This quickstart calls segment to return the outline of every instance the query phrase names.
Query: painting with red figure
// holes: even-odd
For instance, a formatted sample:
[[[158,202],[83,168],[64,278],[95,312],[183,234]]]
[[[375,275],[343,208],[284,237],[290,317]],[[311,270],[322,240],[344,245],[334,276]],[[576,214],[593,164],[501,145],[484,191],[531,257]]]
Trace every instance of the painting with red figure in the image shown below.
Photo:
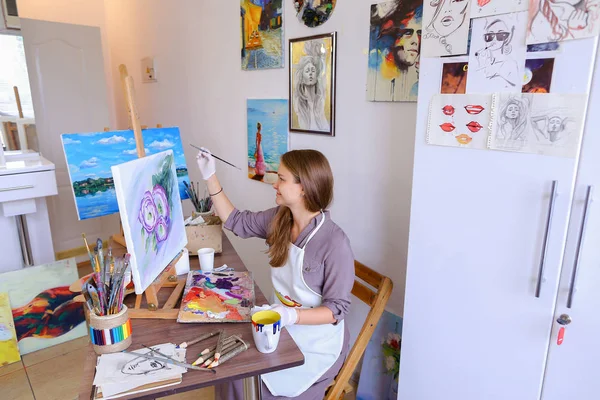
[[[177,321],[181,323],[210,323],[233,322],[249,322],[251,318],[251,308],[254,303],[254,283],[250,272],[236,272],[232,271],[212,272],[190,271],[187,280]]]
[[[532,59],[526,60],[525,67],[524,81],[522,89],[522,93],[550,93],[552,81],[554,64],[554,58],[546,58],[544,59]]]
[[[457,62],[455,63],[444,63],[442,71],[442,80],[440,93],[445,94],[466,94],[466,87],[468,71],[468,62]]]

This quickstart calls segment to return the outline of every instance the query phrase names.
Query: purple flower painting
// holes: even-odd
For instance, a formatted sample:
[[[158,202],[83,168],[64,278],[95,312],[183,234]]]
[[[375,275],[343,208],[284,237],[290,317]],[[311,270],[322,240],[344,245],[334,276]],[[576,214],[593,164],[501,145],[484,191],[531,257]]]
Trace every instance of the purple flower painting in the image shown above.
[[[131,255],[132,275],[137,295],[141,294],[167,266],[188,243],[183,222],[183,215],[176,171],[172,151],[167,151],[115,166],[112,169],[119,208],[128,251]]]

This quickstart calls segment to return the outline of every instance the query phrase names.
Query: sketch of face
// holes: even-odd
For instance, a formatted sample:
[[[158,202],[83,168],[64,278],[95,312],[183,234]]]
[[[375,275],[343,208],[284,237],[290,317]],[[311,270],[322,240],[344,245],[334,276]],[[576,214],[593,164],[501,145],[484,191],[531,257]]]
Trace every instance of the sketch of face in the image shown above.
[[[414,18],[409,21],[405,27],[400,30],[396,39],[394,46],[394,55],[397,65],[407,67],[415,64],[420,53],[421,33],[421,24]]]
[[[304,84],[311,86],[315,85],[317,82],[317,70],[314,64],[313,64],[309,62],[304,68],[303,71],[303,80]]]
[[[127,375],[144,375],[163,369],[170,369],[163,363],[155,360],[147,359],[142,357],[138,357],[130,361],[129,361],[122,367],[121,372]]]
[[[496,20],[486,28],[486,32],[484,35],[484,39],[486,43],[485,48],[491,50],[500,50],[508,40],[509,42],[511,35],[507,26],[504,22],[500,20]]]
[[[464,23],[466,14],[467,7],[471,4],[465,0],[431,0],[430,5],[437,6],[432,23],[434,30],[441,36],[446,37],[458,29]]]
[[[513,103],[514,104],[509,104],[506,110],[505,115],[507,119],[509,119],[514,120],[518,118],[520,114],[520,109],[518,105]]]
[[[556,133],[562,130],[562,119],[559,117],[551,117],[548,122],[548,132],[551,133]]]

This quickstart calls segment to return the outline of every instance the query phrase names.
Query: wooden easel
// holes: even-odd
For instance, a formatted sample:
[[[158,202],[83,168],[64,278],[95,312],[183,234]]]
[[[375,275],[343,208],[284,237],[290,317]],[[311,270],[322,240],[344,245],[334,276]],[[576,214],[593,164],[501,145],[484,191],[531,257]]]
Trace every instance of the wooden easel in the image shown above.
[[[184,289],[186,281],[185,278],[178,278],[175,272],[175,265],[183,255],[180,253],[175,259],[170,262],[160,276],[145,290],[143,294],[136,295],[135,307],[129,310],[130,318],[162,319],[176,319],[178,314],[179,310],[174,308]],[[119,69],[131,126],[134,132],[137,154],[138,158],[146,157],[141,127],[135,101],[135,94],[132,76],[128,75],[126,65],[120,64]],[[171,287],[175,288],[161,309],[159,307],[158,293],[161,288]],[[112,236],[112,240],[126,247],[122,226],[121,227],[121,232]],[[142,309],[141,304],[143,295],[146,297],[147,309]]]

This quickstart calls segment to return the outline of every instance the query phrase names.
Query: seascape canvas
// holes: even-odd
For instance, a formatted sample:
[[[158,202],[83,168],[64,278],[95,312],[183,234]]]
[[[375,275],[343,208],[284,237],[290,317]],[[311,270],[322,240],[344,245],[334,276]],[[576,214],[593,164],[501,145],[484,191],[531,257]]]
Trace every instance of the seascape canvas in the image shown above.
[[[79,220],[83,220],[108,215],[119,212],[111,167],[126,162],[137,159],[137,154],[133,130],[104,132],[63,134],[61,136]],[[175,127],[146,129],[142,131],[146,155],[151,155],[163,151],[171,149],[174,153],[179,190],[181,199],[188,198],[183,182],[189,180],[179,128]]]
[[[249,322],[251,308],[254,304],[255,293],[253,280],[250,272],[216,272],[204,273],[200,271],[190,271],[187,280],[177,321],[181,323],[189,323],[202,322],[209,323],[232,322]]]
[[[384,311],[370,340],[365,351],[356,398],[358,400],[396,400],[398,395],[398,381],[402,326],[402,318],[387,311]]]
[[[248,178],[273,185],[276,180],[281,156],[288,151],[288,101],[284,99],[247,99],[247,106],[248,161]]]
[[[418,83],[422,25],[423,0],[395,0],[371,5],[367,90],[367,101],[407,101],[416,102],[418,95]]]
[[[17,338],[8,293],[0,293],[0,367],[19,361],[21,359],[19,351]]]
[[[116,194],[119,206],[121,221],[127,245],[127,250],[131,255],[132,277],[136,294],[141,294],[187,244],[183,215],[173,151],[169,150],[157,154],[138,159],[112,167]]]
[[[78,279],[77,267],[75,258],[3,273],[0,282],[0,292],[8,292],[20,354],[23,355],[81,337],[87,334],[82,304],[73,300],[79,293],[74,293],[69,290],[69,286]]]
[[[283,44],[284,33],[283,30],[283,0],[240,0],[241,55],[242,70],[258,70],[284,67]]]

